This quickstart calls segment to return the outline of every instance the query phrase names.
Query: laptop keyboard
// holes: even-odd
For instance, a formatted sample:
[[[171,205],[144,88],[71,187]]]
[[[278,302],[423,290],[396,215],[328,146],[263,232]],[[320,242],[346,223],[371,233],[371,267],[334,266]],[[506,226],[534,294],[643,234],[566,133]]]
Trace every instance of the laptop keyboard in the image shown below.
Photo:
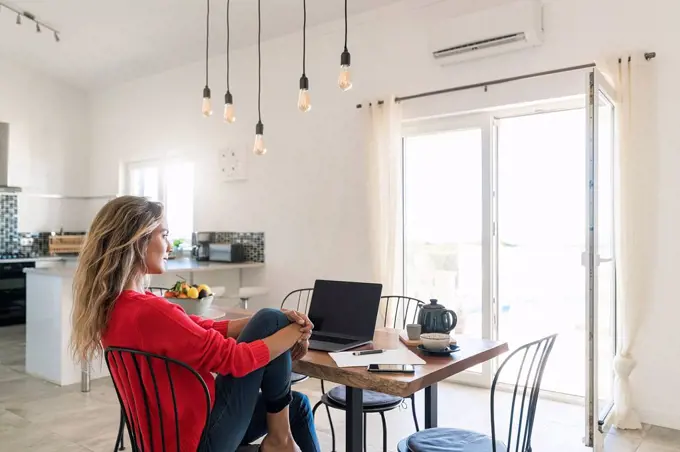
[[[357,340],[352,339],[327,336],[319,334],[313,334],[311,338],[312,339],[317,341],[324,342],[339,344],[349,344]]]

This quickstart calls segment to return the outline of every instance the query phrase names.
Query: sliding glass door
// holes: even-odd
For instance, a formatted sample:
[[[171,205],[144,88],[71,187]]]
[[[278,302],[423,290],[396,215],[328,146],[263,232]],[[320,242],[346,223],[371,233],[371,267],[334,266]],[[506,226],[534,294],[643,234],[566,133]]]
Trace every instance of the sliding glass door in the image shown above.
[[[403,148],[404,256],[404,293],[425,301],[436,298],[439,303],[456,312],[459,319],[454,334],[488,338],[491,334],[491,260],[492,234],[490,132],[490,118],[483,116],[471,116],[463,119],[432,122],[407,128]],[[478,384],[486,384],[490,378],[492,366],[488,363],[477,367],[459,378]]]
[[[616,319],[615,188],[617,169],[615,138],[615,109],[613,91],[597,71],[587,72],[587,95],[549,103],[448,119],[437,119],[403,125],[404,294],[425,300],[435,298],[459,315],[455,334],[507,341],[512,349],[530,341],[555,333],[559,335],[543,378],[542,389],[546,392],[582,398],[585,402],[586,445],[592,447],[598,442],[597,429],[611,404],[613,383],[613,360],[616,349]],[[488,386],[498,362],[483,364],[456,379]]]

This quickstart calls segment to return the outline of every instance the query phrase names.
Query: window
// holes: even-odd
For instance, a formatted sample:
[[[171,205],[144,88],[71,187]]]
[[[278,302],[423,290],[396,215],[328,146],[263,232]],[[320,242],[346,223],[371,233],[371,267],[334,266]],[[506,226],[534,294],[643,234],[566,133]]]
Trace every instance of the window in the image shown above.
[[[193,201],[194,189],[194,166],[192,162],[181,160],[151,160],[140,162],[134,162],[126,164],[126,193],[131,195],[148,197],[150,200],[162,202],[165,206],[171,241],[182,239],[186,245],[190,244],[193,226],[194,205]]]

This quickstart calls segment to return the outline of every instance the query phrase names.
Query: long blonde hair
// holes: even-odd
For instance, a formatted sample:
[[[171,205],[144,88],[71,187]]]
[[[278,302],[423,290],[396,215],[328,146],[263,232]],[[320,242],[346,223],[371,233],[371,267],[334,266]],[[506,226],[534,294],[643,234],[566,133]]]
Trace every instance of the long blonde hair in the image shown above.
[[[127,285],[136,278],[142,277],[146,272],[145,260],[146,250],[153,231],[162,223],[164,212],[162,204],[150,201],[142,197],[122,196],[108,202],[95,216],[83,245],[73,283],[73,299],[71,348],[75,361],[90,360],[102,354],[101,338],[107,326],[115,301]]]

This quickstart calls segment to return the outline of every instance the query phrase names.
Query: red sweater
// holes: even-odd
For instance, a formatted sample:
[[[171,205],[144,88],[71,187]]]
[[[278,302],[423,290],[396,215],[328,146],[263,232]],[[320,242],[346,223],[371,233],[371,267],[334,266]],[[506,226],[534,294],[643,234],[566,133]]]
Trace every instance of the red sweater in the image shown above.
[[[212,373],[226,374],[241,377],[267,364],[269,360],[269,349],[262,340],[249,343],[238,343],[232,338],[227,338],[228,321],[214,321],[187,315],[181,307],[151,293],[142,294],[132,291],[123,291],[115,302],[112,314],[102,338],[103,347],[115,346],[149,352],[178,360],[190,366],[200,374],[207,384],[211,400],[211,409],[215,398],[215,381]],[[143,385],[139,382],[133,361],[126,362],[126,367],[112,364],[112,377],[121,391],[121,397],[126,408],[136,413],[142,427],[143,449],[150,451],[177,451],[177,445],[172,395],[166,368],[162,363],[154,363],[151,370],[145,360],[138,359]],[[194,376],[178,366],[170,366],[177,407],[181,451],[196,451],[206,419],[206,408],[202,389]],[[152,375],[156,378],[161,409],[160,417]],[[160,421],[161,416],[163,420],[163,435],[166,448],[162,447]],[[148,402],[150,416],[146,415],[145,398]],[[149,416],[153,435],[149,435]],[[149,444],[152,436],[153,447]]]

